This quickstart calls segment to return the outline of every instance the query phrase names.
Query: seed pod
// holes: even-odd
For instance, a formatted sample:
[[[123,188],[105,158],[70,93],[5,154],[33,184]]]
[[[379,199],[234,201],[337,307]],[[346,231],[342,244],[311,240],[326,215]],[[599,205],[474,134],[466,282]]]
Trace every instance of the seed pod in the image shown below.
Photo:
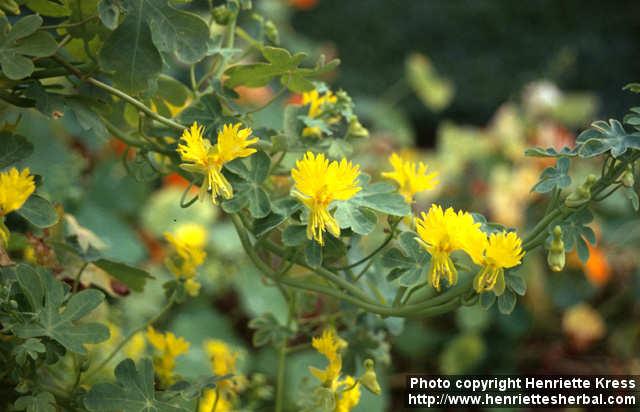
[[[632,165],[628,165],[627,168],[621,177],[621,183],[626,187],[630,188],[634,186],[635,182]]]
[[[354,116],[349,123],[348,130],[347,134],[352,137],[360,138],[364,138],[369,137],[369,131],[360,123],[358,119]]]
[[[555,226],[553,233],[553,238],[550,245],[548,254],[547,259],[548,264],[552,271],[557,272],[562,271],[565,265],[566,258],[565,257],[565,250],[564,243],[562,239],[562,230],[560,226]]]
[[[280,42],[279,33],[277,28],[273,21],[269,20],[265,22],[264,27],[264,32],[267,39],[274,44],[278,45]]]
[[[572,208],[576,208],[581,206],[590,201],[591,197],[591,189],[597,179],[595,175],[591,174],[586,179],[584,183],[580,186],[565,199],[565,206]]]
[[[374,394],[378,396],[381,392],[381,388],[377,380],[377,377],[374,366],[374,363],[372,359],[366,359],[364,362],[365,371],[362,375],[359,380],[362,385],[368,390]]]

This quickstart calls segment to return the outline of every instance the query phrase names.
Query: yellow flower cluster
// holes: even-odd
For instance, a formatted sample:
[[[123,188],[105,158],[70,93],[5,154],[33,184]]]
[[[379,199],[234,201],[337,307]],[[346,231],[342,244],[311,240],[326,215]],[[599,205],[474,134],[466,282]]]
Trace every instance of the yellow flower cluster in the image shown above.
[[[199,293],[200,285],[194,278],[198,267],[203,264],[206,257],[205,247],[207,238],[207,230],[201,225],[193,223],[187,223],[179,226],[173,234],[168,232],[164,234],[166,240],[170,243],[171,249],[165,261],[167,268],[179,279],[185,279],[185,287],[190,296],[195,296]]]
[[[175,379],[174,371],[177,357],[187,352],[190,345],[184,338],[175,336],[171,331],[166,333],[158,332],[150,325],[147,330],[147,338],[149,342],[155,349],[157,353],[153,358],[154,368],[161,384],[165,387],[169,386],[174,383]]]
[[[520,264],[525,253],[522,249],[522,241],[515,232],[503,232],[499,233],[492,233],[483,243],[484,251],[480,254],[472,257],[474,262],[482,266],[481,270],[474,279],[474,288],[479,293],[490,290],[493,290],[496,295],[501,295],[505,289],[504,269],[514,267]]]
[[[417,240],[431,256],[431,263],[429,271],[429,278],[431,283],[436,290],[440,290],[441,279],[446,277],[449,287],[457,283],[457,270],[451,258],[451,253],[458,250],[466,252],[474,262],[483,267],[474,279],[474,287],[479,293],[484,291],[493,290],[498,296],[504,292],[504,269],[519,265],[524,254],[521,247],[521,241],[515,232],[494,233],[488,236],[480,229],[480,223],[476,223],[471,215],[467,212],[460,211],[456,212],[451,208],[444,210],[438,205],[433,204],[428,213],[422,212],[421,217],[416,219]]]
[[[211,371],[216,376],[234,375],[230,378],[216,382],[217,388],[205,391],[199,405],[199,412],[210,412],[214,410],[217,412],[227,412],[232,411],[233,401],[239,392],[244,389],[246,378],[242,375],[237,373],[237,366],[238,352],[234,351],[224,342],[220,340],[212,339],[204,342],[204,348],[211,361]]]
[[[336,333],[334,329],[329,328],[324,330],[321,336],[312,338],[312,345],[316,350],[327,358],[328,362],[327,367],[323,370],[313,367],[309,367],[310,371],[320,382],[322,386],[332,391],[335,397],[335,405],[334,412],[350,412],[359,402],[361,394],[360,389],[360,384],[354,377],[347,375],[340,379],[342,364],[342,352],[347,348],[347,342],[340,338]]]
[[[324,232],[328,231],[336,237],[340,236],[340,228],[337,222],[329,210],[332,202],[348,200],[361,190],[357,183],[360,169],[358,165],[354,165],[345,159],[330,162],[322,153],[315,155],[311,152],[307,152],[302,160],[298,160],[291,173],[295,184],[292,194],[302,202],[309,210],[309,216],[307,230],[307,238],[316,240],[319,244],[324,245]]]
[[[422,162],[417,163],[404,159],[394,152],[389,158],[393,171],[381,173],[383,177],[394,180],[399,186],[398,191],[404,198],[407,203],[411,204],[414,200],[414,196],[418,193],[435,188],[439,183],[437,178],[438,172],[427,173],[427,165]]]
[[[20,172],[15,168],[12,168],[7,171],[0,173],[0,243],[6,246],[9,240],[10,233],[8,229],[4,224],[4,216],[9,213],[14,211],[20,209],[29,197],[35,190],[35,185],[34,178],[30,173],[29,169],[27,168]]]
[[[316,118],[322,115],[324,110],[327,105],[335,104],[337,101],[337,97],[329,90],[322,94],[316,89],[312,91],[303,93],[302,100],[303,105],[309,105],[308,117],[312,118]],[[322,130],[318,127],[305,127],[302,132],[303,137],[314,137],[318,138],[322,137]],[[336,120],[330,119],[330,123]]]
[[[9,170],[4,172],[0,172],[0,216],[3,216],[13,211],[20,209],[29,197],[35,190],[34,176],[30,175],[30,170],[27,168],[20,172],[14,167]]]
[[[184,130],[177,148],[183,162],[180,167],[190,172],[203,175],[204,179],[200,189],[200,199],[204,198],[209,190],[213,204],[217,204],[217,198],[221,196],[226,199],[232,198],[233,192],[231,185],[222,173],[222,167],[227,163],[235,159],[249,156],[257,151],[256,149],[248,147],[257,142],[258,138],[250,139],[253,131],[249,128],[241,128],[240,122],[234,125],[226,124],[218,134],[216,144],[212,145],[210,141],[204,137],[204,128],[195,122],[190,128]]]

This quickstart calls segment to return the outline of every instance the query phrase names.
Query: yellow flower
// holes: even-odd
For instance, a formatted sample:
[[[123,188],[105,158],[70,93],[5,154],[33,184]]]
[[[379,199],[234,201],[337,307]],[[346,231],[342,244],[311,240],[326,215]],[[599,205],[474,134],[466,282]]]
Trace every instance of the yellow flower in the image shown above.
[[[320,382],[322,386],[332,391],[335,398],[335,405],[334,412],[348,412],[358,404],[360,397],[360,384],[351,376],[347,375],[342,379],[340,379],[342,364],[342,358],[341,353],[347,348],[347,342],[340,338],[332,328],[326,328],[320,336],[312,338],[312,345],[316,350],[327,358],[328,362],[327,367],[323,370],[313,367],[309,367],[310,371]]]
[[[200,189],[200,200],[206,196],[207,191],[211,190],[211,200],[216,205],[218,196],[222,196],[226,199],[233,198],[233,190],[231,185],[222,173],[222,167],[227,163],[237,158],[247,157],[256,152],[256,149],[248,147],[257,142],[258,138],[250,139],[252,132],[250,128],[240,128],[241,124],[225,124],[217,137],[217,143],[212,146],[209,140],[203,136],[204,128],[195,122],[190,128],[184,130],[177,149],[184,163],[180,167],[190,172],[204,175],[204,180]]]
[[[194,297],[198,296],[199,292],[201,288],[201,284],[197,281],[191,278],[185,281],[184,286],[186,291],[189,296]]]
[[[438,172],[432,172],[427,174],[427,165],[422,162],[417,163],[402,159],[398,154],[394,153],[389,157],[389,161],[394,170],[390,172],[383,172],[382,176],[396,181],[399,187],[399,193],[404,197],[406,202],[410,204],[414,201],[415,194],[424,191],[432,189],[439,183],[437,179]]]
[[[478,242],[483,245],[483,241],[486,237],[480,229],[480,224],[474,222],[473,218],[469,213],[460,211],[456,213],[451,207],[443,211],[440,206],[433,204],[428,213],[421,212],[421,218],[417,218],[415,222],[418,235],[416,239],[421,246],[431,255],[431,265],[429,271],[430,282],[436,290],[440,290],[440,282],[444,276],[447,280],[450,287],[457,283],[457,271],[449,254],[456,250],[463,250],[472,255],[473,249]]]
[[[20,172],[14,167],[9,170],[4,172],[0,172],[0,216],[3,216],[13,211],[20,209],[28,198],[35,190],[35,185],[34,178],[30,173],[28,167]]]
[[[341,352],[346,348],[347,343],[337,335],[334,329],[329,328],[324,330],[321,336],[312,338],[312,346],[320,353],[326,357],[329,363],[324,370],[313,367],[309,368],[312,374],[325,386],[332,388],[339,377],[341,372],[342,364]]]
[[[308,117],[313,118],[321,117],[325,105],[334,104],[337,102],[337,97],[329,89],[322,96],[317,89],[312,91],[303,93],[302,100],[303,105],[309,105]],[[321,137],[322,133],[321,129],[318,127],[305,127],[302,132],[303,137]],[[336,119],[329,119],[330,123],[334,123]]]
[[[307,152],[302,160],[297,160],[295,168],[291,171],[295,186],[292,194],[308,207],[310,211],[307,228],[307,238],[316,240],[319,244],[324,245],[323,232],[328,231],[338,238],[340,234],[339,225],[329,211],[330,204],[334,201],[351,199],[361,188],[356,184],[359,173],[359,167],[344,159],[339,162],[335,161],[329,162],[322,153],[315,156],[312,152]]]
[[[221,394],[218,399],[218,394],[215,389],[209,389],[204,391],[203,395],[199,403],[198,412],[230,412],[233,410],[231,401]]]
[[[206,257],[206,253],[203,249],[206,243],[207,233],[205,228],[201,225],[193,223],[188,223],[179,226],[174,233],[164,233],[165,239],[171,244],[171,250],[165,262],[170,271],[176,276],[189,279],[195,276],[198,267],[203,264]]]
[[[361,396],[360,385],[352,376],[347,376],[339,383],[343,390],[342,392],[338,391],[336,398],[336,403],[334,412],[349,412],[358,405]]]
[[[491,233],[485,244],[486,246],[481,264],[483,267],[474,279],[474,288],[479,293],[486,291],[493,290],[496,295],[501,295],[505,289],[504,269],[513,267],[519,265],[525,253],[522,249],[522,241],[515,232]]]
[[[127,343],[123,349],[125,356],[134,360],[137,361],[141,356],[143,354],[146,347],[146,343],[143,332],[139,332],[134,334],[130,341]]]
[[[155,371],[159,378],[162,385],[166,387],[174,383],[175,378],[173,373],[175,366],[175,359],[188,351],[190,344],[181,337],[177,337],[171,332],[162,333],[156,331],[153,327],[149,326],[147,330],[147,338],[151,344],[159,354],[153,358]]]
[[[237,361],[239,353],[231,349],[231,347],[221,340],[213,339],[205,341],[204,346],[205,351],[210,359],[212,373],[217,376],[233,375],[232,378],[217,382],[217,386],[223,395],[235,395],[244,388],[245,382],[245,377],[237,372]]]

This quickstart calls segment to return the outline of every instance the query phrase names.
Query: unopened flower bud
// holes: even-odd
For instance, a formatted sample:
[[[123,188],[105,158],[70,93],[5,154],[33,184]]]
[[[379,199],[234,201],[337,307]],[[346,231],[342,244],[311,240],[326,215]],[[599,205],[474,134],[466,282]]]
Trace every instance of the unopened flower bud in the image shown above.
[[[381,392],[381,388],[377,380],[377,377],[374,366],[374,363],[372,359],[366,359],[364,362],[365,371],[362,375],[359,380],[362,385],[371,392],[376,395],[379,395]]]
[[[228,9],[225,5],[221,5],[216,7],[211,10],[212,16],[215,22],[220,25],[227,25],[230,21],[232,17],[232,11]]]
[[[277,45],[280,41],[279,34],[278,30],[274,23],[270,20],[269,20],[264,24],[264,28],[265,34],[268,40],[273,43]]]
[[[348,135],[352,137],[361,138],[365,138],[369,137],[369,131],[360,123],[358,119],[354,116],[349,122],[348,131]]]
[[[623,186],[630,188],[634,186],[635,182],[633,171],[633,167],[630,165],[628,165],[627,168],[621,177],[621,182]]]
[[[80,371],[82,372],[86,372],[89,368],[91,364],[89,358],[84,358],[80,363]]]
[[[591,197],[591,189],[597,179],[596,175],[590,174],[586,179],[584,183],[580,186],[565,199],[565,206],[572,208],[576,208],[585,204],[590,201]]]
[[[560,226],[555,226],[553,233],[553,238],[550,244],[547,260],[548,264],[552,271],[557,272],[562,271],[565,265],[565,250],[564,243],[562,237],[562,230]]]

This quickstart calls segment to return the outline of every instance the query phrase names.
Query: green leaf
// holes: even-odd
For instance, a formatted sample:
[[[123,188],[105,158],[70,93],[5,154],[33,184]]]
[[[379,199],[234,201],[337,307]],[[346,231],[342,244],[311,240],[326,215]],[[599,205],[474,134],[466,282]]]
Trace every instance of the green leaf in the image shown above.
[[[493,291],[488,291],[490,292],[484,292],[480,294],[479,299],[480,306],[484,309],[487,310],[492,307],[495,302],[497,297]]]
[[[366,208],[356,206],[347,202],[338,202],[334,216],[341,228],[351,228],[356,233],[362,235],[366,235],[372,232],[375,228],[378,221],[376,214],[372,211]]]
[[[306,233],[307,227],[304,225],[291,225],[286,227],[282,234],[282,241],[285,246],[293,247],[298,246],[302,244],[307,241],[307,237]]]
[[[355,232],[362,235],[367,235],[374,229],[377,222],[377,217],[372,211],[398,216],[404,216],[411,213],[411,209],[402,196],[397,193],[397,189],[391,184],[384,182],[369,184],[370,177],[363,174],[359,178],[359,184],[362,189],[351,199],[344,201],[339,201],[335,203],[336,207],[335,216],[341,228],[350,228]]]
[[[51,17],[65,17],[71,15],[71,10],[67,0],[58,1],[44,0],[24,0],[23,3],[29,8],[33,11],[41,15]]]
[[[168,117],[173,117],[177,109],[184,107],[191,97],[191,92],[183,83],[167,75],[160,75],[158,78],[158,87],[155,94],[151,100],[156,107],[159,114]]]
[[[15,357],[16,361],[19,365],[24,366],[27,360],[27,357],[30,357],[33,361],[37,359],[40,353],[45,353],[46,349],[40,340],[36,338],[30,338],[21,344],[14,347],[12,353]]]
[[[153,42],[160,51],[173,54],[183,63],[191,64],[200,61],[206,54],[208,50],[209,29],[205,21],[197,15],[173,8],[167,0],[129,0],[128,2],[136,7],[140,7],[140,12],[147,22],[151,30]]]
[[[308,111],[307,107],[296,105],[289,105],[284,108],[283,127],[284,133],[289,143],[290,142],[295,142],[300,138],[304,125],[300,118],[301,115],[306,115]]]
[[[631,113],[626,114],[623,120],[624,123],[634,127],[636,130],[640,130],[640,107],[632,107],[630,110]]]
[[[305,244],[304,251],[305,260],[309,266],[313,268],[321,266],[323,258],[322,247],[314,240],[308,240]]]
[[[34,83],[28,87],[25,94],[31,99],[35,100],[37,109],[46,116],[54,119],[63,116],[72,116],[83,130],[87,131],[92,130],[97,138],[105,138],[109,136],[106,127],[101,119],[92,109],[93,101],[87,98],[76,96],[68,96],[60,94],[47,92],[39,83]]]
[[[289,217],[284,215],[276,213],[271,212],[266,216],[262,218],[255,220],[253,226],[253,232],[255,236],[260,237],[266,234],[284,222]]]
[[[37,308],[42,306],[44,297],[44,284],[39,274],[31,266],[24,264],[19,264],[16,268],[16,279],[32,308]]]
[[[226,168],[235,174],[248,181],[256,183],[262,183],[267,178],[271,162],[269,157],[265,152],[259,151],[247,158],[237,159],[225,165]]]
[[[160,54],[153,43],[149,27],[143,19],[143,0],[138,0],[137,5],[129,7],[129,12],[124,20],[120,25],[105,41],[99,55],[100,66],[105,70],[112,72],[114,81],[127,92],[136,93],[148,90],[161,71],[162,67],[162,59]]]
[[[586,130],[579,135],[576,140],[578,144],[578,154],[582,157],[588,158],[596,156],[609,151],[613,157],[617,158],[624,154],[629,149],[640,149],[640,133],[628,133],[620,122],[614,119],[610,119],[608,123],[604,121],[597,121],[591,124],[591,128]]]
[[[640,83],[629,83],[623,87],[623,90],[628,90],[634,93],[640,93]]]
[[[126,165],[129,174],[133,176],[136,181],[141,182],[150,182],[159,178],[160,176],[148,156],[148,153],[144,150],[137,150],[134,159]]]
[[[267,216],[271,210],[270,201],[267,192],[262,186],[268,175],[271,162],[269,156],[265,153],[260,151],[244,159],[237,159],[225,165],[226,169],[232,172],[242,179],[232,179],[231,183],[234,188],[234,197],[222,203],[223,209],[229,213],[236,213],[247,206],[253,218],[262,218]]]
[[[163,401],[158,399],[158,394],[154,389],[154,373],[151,359],[144,358],[138,364],[138,369],[131,359],[126,359],[119,363],[115,369],[116,383],[101,383],[94,385],[84,398],[84,405],[90,412],[146,412],[150,411],[165,412],[185,412],[190,410],[177,405],[177,401]]]
[[[268,62],[264,62],[232,66],[224,72],[229,77],[226,84],[232,88],[242,85],[249,87],[261,87],[266,85],[273,79],[277,77],[281,78],[281,83],[292,91],[300,93],[311,90],[315,87],[309,79],[317,77],[332,70],[339,64],[339,60],[334,60],[325,65],[323,60],[319,60],[315,68],[311,69],[299,68],[299,66],[306,56],[304,53],[297,53],[293,55],[287,50],[280,48],[266,46],[261,49],[262,55]]]
[[[412,232],[403,232],[398,239],[401,248],[392,248],[388,250],[382,255],[381,264],[386,268],[391,270],[387,279],[395,281],[401,286],[412,287],[421,281],[427,280],[427,272],[430,266],[431,256],[415,241],[416,234]]]
[[[162,399],[172,399],[178,396],[186,400],[192,400],[200,397],[206,389],[214,389],[217,381],[228,379],[232,377],[232,375],[226,375],[224,376],[202,376],[188,382],[186,381],[180,381],[172,385],[165,392],[161,393],[159,397]]]
[[[54,53],[57,47],[57,43],[49,33],[37,30],[42,24],[42,18],[37,15],[29,15],[15,22],[15,25],[8,30],[0,30],[0,66],[3,72],[9,79],[16,80],[22,79],[30,75],[35,68],[31,57],[45,57]],[[6,28],[9,26],[5,19]]]
[[[197,121],[199,124],[204,126],[206,133],[212,133],[219,129],[226,123],[233,123],[237,122],[237,119],[226,116],[223,112],[221,104],[213,94],[203,96],[182,112],[180,116],[181,121],[186,124],[191,124]]]
[[[225,73],[229,77],[226,83],[229,87],[234,88],[240,85],[251,87],[261,87],[267,85],[273,78],[287,74],[295,71],[299,65],[306,56],[303,52],[292,55],[286,49],[267,46],[261,49],[262,54],[269,63],[256,63],[243,65],[233,66],[226,70]]]
[[[562,157],[557,160],[555,167],[549,167],[544,170],[540,176],[539,181],[533,186],[532,191],[540,193],[546,193],[558,188],[563,189],[571,184],[571,179],[568,174],[569,164],[570,163],[569,159],[565,157]]]
[[[123,263],[105,259],[102,259],[92,262],[97,266],[125,284],[134,291],[139,292],[143,292],[147,279],[153,279],[153,277],[147,272],[141,269],[136,268]]]
[[[585,242],[587,241],[592,244],[595,244],[595,232],[586,225],[593,221],[593,214],[587,209],[583,209],[568,218],[560,224],[562,231],[563,241],[567,252],[572,251],[575,247],[579,257],[584,263],[588,259],[589,253],[588,248]],[[549,228],[549,234],[546,240],[546,244],[549,245],[552,239],[551,228]]]
[[[0,132],[0,169],[3,169],[15,163],[28,157],[32,154],[34,147],[24,136],[16,135],[6,132]]]
[[[526,292],[527,286],[525,280],[520,276],[508,273],[506,275],[506,283],[507,287],[520,296],[524,296]]]
[[[20,215],[36,227],[45,228],[55,225],[58,221],[58,215],[52,204],[47,200],[37,195],[31,195],[24,204],[17,212]]]
[[[365,175],[361,175],[360,179],[363,189],[354,196],[350,201],[359,206],[366,207],[375,211],[395,216],[405,216],[411,214],[411,209],[402,196],[398,194],[395,186],[389,183],[383,182],[368,184],[369,177]]]
[[[92,289],[85,290],[74,295],[65,303],[68,286],[57,280],[50,273],[44,272],[36,272],[44,286],[44,301],[38,301],[37,291],[31,286],[23,286],[24,281],[19,283],[25,295],[31,295],[30,302],[34,314],[31,319],[14,327],[14,331],[17,336],[24,339],[46,336],[56,341],[70,351],[81,354],[86,354],[84,343],[99,343],[109,338],[109,331],[106,326],[96,323],[89,323],[75,324],[74,322],[85,316],[103,302],[105,296],[102,292]],[[22,270],[21,275],[30,272]]]
[[[251,320],[248,325],[250,328],[255,330],[252,339],[253,344],[256,348],[270,344],[276,347],[280,346],[293,335],[293,332],[288,328],[283,325],[281,325],[272,313],[266,313]]]
[[[510,290],[506,290],[503,294],[497,297],[498,306],[499,312],[505,315],[511,314],[515,307],[517,299],[515,294]]]
[[[99,17],[103,24],[110,30],[114,30],[118,27],[120,12],[120,7],[117,0],[101,0],[98,4],[98,11]]]
[[[55,399],[51,393],[47,392],[40,392],[33,396],[32,395],[19,397],[14,404],[15,409],[19,411],[34,412],[56,412],[57,410]]]
[[[537,147],[535,148],[530,148],[525,150],[525,156],[536,157],[555,157],[553,158],[562,157],[572,157],[577,155],[576,149],[572,149],[568,147],[563,147],[559,152],[554,148],[543,148]]]

